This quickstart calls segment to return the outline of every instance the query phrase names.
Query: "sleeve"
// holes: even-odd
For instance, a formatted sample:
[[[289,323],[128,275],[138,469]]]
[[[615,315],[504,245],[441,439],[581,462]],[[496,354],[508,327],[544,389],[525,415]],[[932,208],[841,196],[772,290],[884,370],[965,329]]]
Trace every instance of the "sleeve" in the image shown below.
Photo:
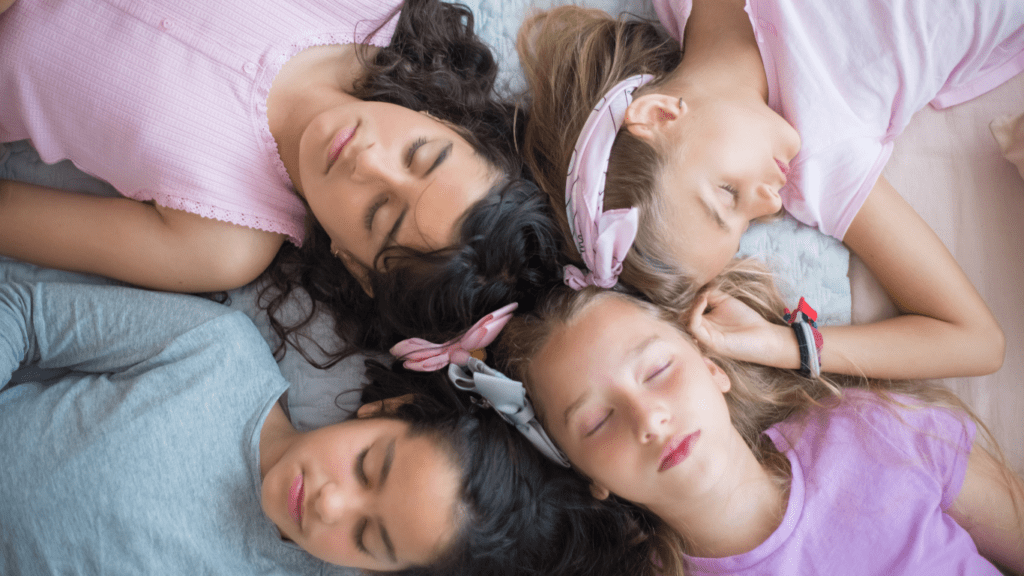
[[[12,372],[25,363],[33,363],[42,368],[70,368],[87,372],[118,372],[157,355],[176,337],[206,322],[232,312],[229,308],[195,296],[155,292],[126,287],[55,283],[0,283],[0,382],[9,383]]]
[[[905,449],[911,452],[924,469],[941,487],[941,510],[947,510],[959,494],[965,478],[968,460],[976,432],[976,425],[970,417],[961,411],[949,408],[933,406],[913,407],[914,400],[899,398],[912,406],[898,410],[901,421],[893,422],[890,434],[898,434],[898,427],[902,427]]]
[[[965,414],[944,409],[935,409],[934,420],[944,441],[939,443],[933,438],[927,438],[932,450],[942,453],[932,459],[941,463],[935,470],[941,480],[943,488],[941,509],[946,510],[953,504],[960,492],[965,479],[970,452],[973,446],[976,429],[975,423]]]
[[[683,41],[683,35],[687,21],[692,10],[692,0],[653,0],[653,5],[657,16],[660,22],[667,32],[682,45]]]

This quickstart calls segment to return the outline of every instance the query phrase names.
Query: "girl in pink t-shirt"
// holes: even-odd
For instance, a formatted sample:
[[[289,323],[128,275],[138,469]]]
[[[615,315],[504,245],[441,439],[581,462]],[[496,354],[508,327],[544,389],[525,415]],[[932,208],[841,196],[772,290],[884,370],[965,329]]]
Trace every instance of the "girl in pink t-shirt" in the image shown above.
[[[636,574],[825,575],[901,574],[1000,575],[994,563],[1024,574],[1024,482],[975,441],[976,424],[967,407],[952,393],[934,384],[842,381],[803,377],[794,371],[739,362],[710,355],[684,332],[675,314],[620,292],[588,288],[577,292],[563,285],[530,315],[513,317],[502,333],[496,352],[497,364],[513,379],[522,381],[545,433],[574,467],[589,480],[594,497],[625,499],[660,517],[660,552],[648,566],[637,566]],[[750,309],[781,325],[781,300],[768,281],[750,291],[751,278],[767,279],[768,275],[748,262],[734,263],[713,285],[744,300]]]
[[[870,325],[822,328],[821,371],[895,378],[922,378],[991,373],[1001,367],[1006,343],[997,320],[939,238],[880,175],[896,136],[923,105],[948,106],[976,96],[1024,70],[1024,3],[993,0],[926,0],[832,3],[790,0],[654,0],[655,8],[671,39],[649,22],[617,20],[602,12],[569,6],[536,15],[519,32],[519,51],[529,85],[531,121],[526,128],[524,154],[530,168],[562,218],[563,234],[574,240],[566,255],[584,264],[566,276],[571,285],[613,286],[618,279],[660,304],[675,306],[692,300],[735,254],[740,237],[750,222],[786,210],[801,221],[843,241],[879,279],[903,315]],[[759,322],[748,324],[736,314],[748,312],[712,291],[693,317],[693,334],[720,353],[743,360],[790,368],[802,365],[793,332]]]
[[[124,198],[97,198],[11,181],[0,181],[0,254],[42,265],[98,274],[146,287],[183,292],[221,291],[247,284],[277,259],[269,282],[278,290],[262,300],[274,314],[297,287],[332,315],[345,342],[375,348],[388,347],[405,330],[463,330],[471,318],[522,296],[524,269],[541,268],[534,276],[549,277],[543,246],[555,246],[557,230],[536,187],[520,179],[521,163],[514,149],[515,106],[495,97],[496,64],[490,50],[474,33],[472,14],[464,7],[435,0],[312,0],[263,2],[257,11],[246,1],[199,2],[114,0],[99,2],[17,0],[0,17],[0,142],[30,139],[45,163],[70,158],[78,168],[111,184]],[[283,337],[297,327],[274,324]]]

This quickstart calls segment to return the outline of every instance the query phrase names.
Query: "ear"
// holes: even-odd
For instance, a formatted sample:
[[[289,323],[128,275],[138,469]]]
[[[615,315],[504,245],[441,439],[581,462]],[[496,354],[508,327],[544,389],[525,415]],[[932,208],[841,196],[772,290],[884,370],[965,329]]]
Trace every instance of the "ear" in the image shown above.
[[[728,392],[731,388],[731,381],[726,373],[719,365],[709,358],[705,357],[703,359],[707,366],[713,380],[723,393]]]
[[[689,110],[683,99],[663,94],[649,93],[635,98],[627,108],[624,120],[628,131],[635,136],[646,141],[650,142],[664,130],[680,120]]]
[[[368,403],[361,406],[356,410],[356,418],[364,418],[380,416],[386,416],[394,414],[398,407],[415,400],[415,394],[411,393],[400,396],[389,398]]]
[[[367,269],[363,264],[359,262],[347,251],[338,249],[332,241],[331,248],[332,254],[340,260],[346,268],[359,283],[366,294],[373,299],[373,293],[371,285],[369,283]]]
[[[593,497],[598,500],[603,500],[607,499],[610,495],[610,491],[606,488],[592,481],[590,485],[590,490]]]

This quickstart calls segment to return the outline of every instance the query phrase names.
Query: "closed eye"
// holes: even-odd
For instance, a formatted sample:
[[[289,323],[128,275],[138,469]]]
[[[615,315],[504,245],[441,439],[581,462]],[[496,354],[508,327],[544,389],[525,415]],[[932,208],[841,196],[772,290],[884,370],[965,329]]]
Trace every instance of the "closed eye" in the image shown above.
[[[601,421],[600,421],[592,428],[584,434],[584,438],[589,437],[596,433],[599,429],[603,427],[605,423],[609,420],[614,411],[610,410]]]
[[[368,209],[364,217],[364,226],[367,231],[372,231],[372,225],[376,214],[388,201],[388,195],[380,195]]]
[[[369,487],[369,480],[365,470],[365,460],[369,450],[369,447],[365,447],[358,455],[356,459],[354,472],[360,483],[364,486]]]
[[[729,184],[725,184],[718,186],[722,189],[728,192],[732,197],[734,203],[737,196],[738,196],[738,192],[735,187]]]
[[[665,372],[672,364],[671,359],[665,363],[657,368],[655,370],[648,374],[644,381],[649,382]]]
[[[354,539],[356,547],[360,552],[375,558],[375,556],[369,551],[364,542],[364,536],[369,520],[365,517],[360,520],[357,526],[354,535]]]
[[[353,538],[356,548],[362,553],[375,558],[377,557],[365,547],[365,533],[369,522],[369,518],[363,517],[357,525],[353,534]],[[361,485],[369,488],[369,479],[366,473],[365,466],[365,461],[370,447],[368,446],[361,450],[356,459],[354,465],[354,473]]]
[[[424,137],[420,137],[415,140],[409,147],[406,154],[406,166],[407,168],[411,167],[413,161],[416,153],[419,149],[427,143],[427,139]]]

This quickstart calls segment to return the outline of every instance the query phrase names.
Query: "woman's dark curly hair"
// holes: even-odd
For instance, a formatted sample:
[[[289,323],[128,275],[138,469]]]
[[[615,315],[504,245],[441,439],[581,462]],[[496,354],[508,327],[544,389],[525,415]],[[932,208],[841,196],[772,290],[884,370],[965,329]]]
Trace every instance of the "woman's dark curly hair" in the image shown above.
[[[653,548],[653,516],[628,502],[598,502],[590,493],[587,481],[570,469],[564,468],[547,459],[490,408],[482,408],[454,389],[442,373],[406,372],[396,365],[393,371],[373,361],[367,363],[370,383],[363,391],[364,403],[414,393],[415,399],[398,407],[391,415],[410,423],[410,435],[426,435],[437,440],[460,470],[459,510],[462,526],[446,551],[430,565],[398,572],[404,575],[472,574],[482,576],[586,575],[643,576],[649,575]]]
[[[296,335],[323,309],[332,317],[343,343],[341,350],[322,350],[331,359],[325,364],[313,363],[324,368],[359,350],[384,350],[406,336],[447,338],[469,327],[477,318],[515,300],[525,309],[540,284],[559,275],[560,234],[544,196],[534,184],[523,179],[523,167],[515,151],[516,127],[524,124],[515,105],[496,96],[497,65],[489,48],[474,34],[472,13],[464,6],[432,0],[405,0],[390,46],[379,50],[371,61],[363,61],[368,75],[357,84],[353,94],[365,100],[384,101],[427,112],[453,125],[503,178],[462,217],[460,241],[453,246],[427,253],[397,247],[379,255],[375,263],[385,274],[369,270],[369,281],[375,298],[368,297],[355,277],[332,255],[330,239],[320,226],[312,222],[301,250],[286,243],[264,277],[259,300],[270,316],[270,323],[281,343],[275,353],[281,355],[288,340],[310,361]],[[305,317],[295,321],[281,317],[290,296],[300,290],[308,294],[314,305]]]

